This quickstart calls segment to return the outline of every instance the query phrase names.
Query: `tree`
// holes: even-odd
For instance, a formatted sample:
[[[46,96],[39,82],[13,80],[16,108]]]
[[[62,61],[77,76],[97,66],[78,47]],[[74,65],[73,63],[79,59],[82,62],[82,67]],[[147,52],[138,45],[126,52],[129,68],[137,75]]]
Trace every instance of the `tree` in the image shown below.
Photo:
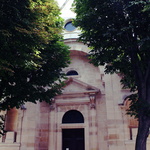
[[[105,71],[108,73],[121,73],[123,76],[122,82],[125,87],[129,87],[133,90],[138,90],[138,100],[135,102],[136,106],[136,110],[139,122],[138,132],[137,136],[135,150],[146,150],[146,141],[149,133],[150,121],[150,23],[149,6],[150,2],[146,0],[75,0],[74,5],[74,10],[77,15],[75,21],[75,25],[80,27],[82,31],[80,36],[80,40],[86,44],[91,48],[90,54],[91,62],[96,65],[105,65]]]
[[[0,115],[0,137],[5,134],[5,132],[4,127],[5,129],[4,125],[5,119],[4,115]]]
[[[63,85],[62,79],[64,78],[64,74],[62,72],[62,68],[66,67],[69,63],[69,54],[68,47],[64,45],[62,37],[60,33],[62,28],[63,20],[59,17],[60,13],[57,5],[54,0],[6,0],[1,0],[0,9],[0,109],[4,110],[16,107],[18,108],[26,102],[31,102],[35,103],[38,101],[45,101],[50,103],[51,98],[60,93]]]

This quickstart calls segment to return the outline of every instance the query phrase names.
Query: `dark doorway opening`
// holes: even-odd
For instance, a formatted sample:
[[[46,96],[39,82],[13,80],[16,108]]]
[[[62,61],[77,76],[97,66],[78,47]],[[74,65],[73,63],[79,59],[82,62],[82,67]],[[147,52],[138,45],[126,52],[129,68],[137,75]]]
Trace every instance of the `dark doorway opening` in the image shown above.
[[[62,150],[85,150],[84,137],[84,129],[82,128],[78,129],[63,129],[62,132]]]
[[[75,123],[84,123],[84,117],[83,116],[79,111],[75,110],[69,110],[71,111],[67,111],[64,115],[62,121],[62,123],[66,123],[70,124]]]

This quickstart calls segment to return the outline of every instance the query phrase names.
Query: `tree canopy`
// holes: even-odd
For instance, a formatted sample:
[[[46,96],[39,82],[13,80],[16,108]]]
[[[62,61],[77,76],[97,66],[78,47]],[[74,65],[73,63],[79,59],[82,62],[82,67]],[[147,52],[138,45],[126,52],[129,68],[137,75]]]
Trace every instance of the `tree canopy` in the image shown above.
[[[80,40],[86,44],[91,48],[90,54],[91,62],[96,65],[105,65],[105,71],[108,73],[121,73],[123,77],[122,82],[126,88],[127,86],[132,90],[138,90],[138,101],[135,103],[139,106],[136,107],[139,119],[139,124],[137,140],[136,145],[136,150],[146,150],[146,140],[148,135],[150,124],[150,16],[149,11],[150,1],[144,0],[75,0],[74,5],[74,10],[77,15],[75,21],[75,25],[80,27],[82,31],[80,36]]]
[[[69,51],[67,46],[63,42],[61,34],[62,29],[63,21],[60,17],[60,12],[56,2],[53,0],[24,0],[20,1],[16,0],[1,0],[0,9],[0,109],[7,109],[15,107],[19,107],[26,102],[31,102],[36,103],[36,101],[45,101],[50,103],[50,99],[61,92],[61,88],[63,84],[62,80],[64,76],[62,72],[62,68],[66,67],[69,63]]]

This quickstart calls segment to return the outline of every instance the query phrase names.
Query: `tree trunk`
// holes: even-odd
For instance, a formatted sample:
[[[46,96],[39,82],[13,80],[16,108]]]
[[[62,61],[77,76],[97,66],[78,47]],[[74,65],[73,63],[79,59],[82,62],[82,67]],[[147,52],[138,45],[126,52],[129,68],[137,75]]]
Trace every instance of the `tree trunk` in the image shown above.
[[[142,115],[139,117],[139,123],[138,132],[136,140],[136,143],[135,150],[146,150],[146,144],[147,138],[149,134],[150,121],[150,117],[149,117]]]
[[[138,132],[136,139],[136,141],[135,150],[146,150],[147,140],[148,135],[149,137],[150,129],[150,68],[147,68],[146,72],[145,70],[145,75],[143,75],[143,80],[142,79],[142,78],[140,79],[141,76],[137,77],[138,95],[139,106],[138,111],[138,117],[139,121]]]

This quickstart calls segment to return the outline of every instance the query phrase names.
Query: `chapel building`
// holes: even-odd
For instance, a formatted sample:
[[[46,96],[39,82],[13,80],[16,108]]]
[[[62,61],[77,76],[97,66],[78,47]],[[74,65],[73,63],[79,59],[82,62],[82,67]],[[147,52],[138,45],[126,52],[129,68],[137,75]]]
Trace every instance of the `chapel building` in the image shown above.
[[[63,70],[67,77],[66,84],[63,88],[62,94],[54,97],[51,106],[45,102],[35,104],[31,103],[27,103],[19,109],[15,109],[15,108],[3,113],[6,117],[5,122],[5,128],[7,132],[4,136],[0,138],[0,150],[134,150],[138,124],[138,121],[132,117],[126,115],[126,111],[128,108],[130,103],[127,97],[131,94],[129,89],[123,89],[120,83],[121,76],[118,74],[104,74],[104,66],[95,67],[94,65],[89,63],[88,55],[89,49],[87,46],[80,42],[78,42],[78,38],[80,31],[72,25],[72,20],[76,16],[69,10],[72,0],[67,2],[61,7],[62,11],[62,16],[65,20],[63,36],[64,36],[64,41],[70,48],[71,65]],[[150,149],[150,136],[147,143],[147,149]]]

